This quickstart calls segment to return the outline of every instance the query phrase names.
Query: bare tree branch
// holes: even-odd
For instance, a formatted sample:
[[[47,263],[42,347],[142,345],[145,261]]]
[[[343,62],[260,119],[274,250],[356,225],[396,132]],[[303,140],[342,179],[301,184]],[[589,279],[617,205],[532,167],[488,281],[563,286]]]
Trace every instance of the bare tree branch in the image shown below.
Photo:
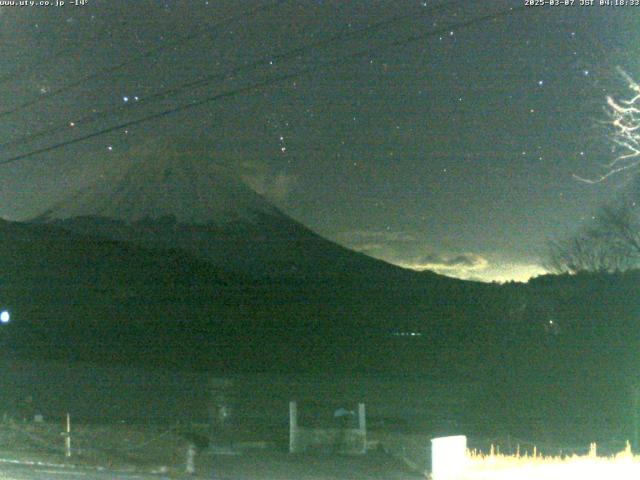
[[[608,121],[604,123],[610,127],[613,144],[617,146],[620,153],[609,162],[603,166],[605,172],[594,177],[573,174],[574,178],[579,181],[590,184],[600,183],[617,174],[640,167],[640,85],[627,73],[622,68],[617,67],[618,72],[624,79],[628,87],[635,95],[629,99],[617,100],[611,96],[606,96],[607,112]]]
[[[634,198],[625,198],[618,203],[605,206],[598,212],[592,225],[567,239],[548,243],[548,270],[560,273],[576,273],[582,271],[619,271],[640,266],[640,211]],[[602,166],[604,171],[601,175],[591,178],[574,174],[574,178],[585,183],[594,184],[600,183],[620,173],[640,169],[640,85],[626,72],[618,66],[618,71],[633,94],[631,98],[618,100],[610,96],[606,97],[606,111],[608,119],[605,123],[611,130],[611,140],[615,148],[611,150],[617,156]]]
[[[602,208],[592,226],[565,240],[549,242],[546,268],[557,273],[577,273],[583,271],[599,271],[610,272],[623,271],[640,265],[640,225],[637,210],[632,202],[625,202],[615,206],[608,205]]]

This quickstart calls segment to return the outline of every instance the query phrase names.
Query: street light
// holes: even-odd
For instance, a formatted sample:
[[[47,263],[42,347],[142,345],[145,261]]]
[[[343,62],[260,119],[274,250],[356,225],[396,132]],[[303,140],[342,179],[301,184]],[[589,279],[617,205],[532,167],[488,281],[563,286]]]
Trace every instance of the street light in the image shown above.
[[[8,311],[7,310],[3,310],[0,314],[0,321],[2,324],[6,324],[9,323],[10,319],[10,315]]]

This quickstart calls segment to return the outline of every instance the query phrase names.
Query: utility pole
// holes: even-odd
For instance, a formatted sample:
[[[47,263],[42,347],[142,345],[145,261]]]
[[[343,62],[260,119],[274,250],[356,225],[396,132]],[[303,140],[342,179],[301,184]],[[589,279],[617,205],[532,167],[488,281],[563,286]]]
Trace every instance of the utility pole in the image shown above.
[[[298,449],[298,433],[297,410],[297,401],[290,401],[289,406],[289,425],[290,429],[289,436],[289,449],[290,453],[297,453]]]
[[[639,411],[640,403],[639,399],[640,395],[640,388],[637,384],[632,391],[633,399],[632,403],[633,407],[633,448],[634,452],[638,452],[639,442],[639,433],[640,424]]]
[[[66,418],[66,430],[63,434],[65,438],[65,455],[68,459],[72,455],[71,448],[71,422],[70,415],[71,414],[67,413]]]

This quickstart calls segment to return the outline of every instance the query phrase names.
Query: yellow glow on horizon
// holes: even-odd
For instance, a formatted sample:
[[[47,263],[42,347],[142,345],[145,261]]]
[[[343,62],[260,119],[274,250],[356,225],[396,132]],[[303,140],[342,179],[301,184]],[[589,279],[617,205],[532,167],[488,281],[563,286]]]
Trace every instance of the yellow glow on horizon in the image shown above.
[[[605,479],[630,480],[640,478],[640,456],[634,456],[629,446],[623,452],[611,457],[600,457],[596,455],[595,444],[590,453],[584,456],[554,457],[532,456],[507,456],[499,454],[492,454],[486,455],[474,453],[468,453],[465,471],[459,480],[572,480],[601,480]]]
[[[473,268],[466,268],[463,266],[445,266],[434,264],[424,264],[396,263],[401,267],[419,271],[429,270],[446,276],[468,280],[473,280],[487,282],[498,282],[502,283],[511,281],[522,282],[526,282],[534,277],[550,273],[538,264],[525,264],[507,263],[494,265],[488,262],[485,262]]]

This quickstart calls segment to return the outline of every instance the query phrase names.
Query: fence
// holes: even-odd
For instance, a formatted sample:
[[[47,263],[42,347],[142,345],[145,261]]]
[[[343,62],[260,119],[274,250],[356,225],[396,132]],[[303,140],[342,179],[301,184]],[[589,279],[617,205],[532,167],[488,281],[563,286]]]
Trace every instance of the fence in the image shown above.
[[[328,448],[340,453],[357,454],[366,454],[366,442],[367,438],[365,404],[359,402],[357,416],[358,424],[356,429],[351,424],[351,417],[355,417],[355,413],[340,409],[335,412],[334,419],[342,425],[338,426],[307,426],[299,425],[298,418],[298,402],[292,401],[289,405],[290,428],[289,449],[290,453],[298,453],[309,449]]]
[[[160,428],[156,426],[135,426],[123,424],[106,425],[84,424],[71,424],[68,433],[65,418],[61,417],[40,422],[26,422],[7,419],[0,421],[0,463],[17,463],[55,466],[70,465],[97,466],[119,470],[139,469],[149,472],[169,472],[177,474],[184,472],[185,462],[188,467],[189,453],[197,446],[188,434],[197,431],[197,426],[177,425]]]

